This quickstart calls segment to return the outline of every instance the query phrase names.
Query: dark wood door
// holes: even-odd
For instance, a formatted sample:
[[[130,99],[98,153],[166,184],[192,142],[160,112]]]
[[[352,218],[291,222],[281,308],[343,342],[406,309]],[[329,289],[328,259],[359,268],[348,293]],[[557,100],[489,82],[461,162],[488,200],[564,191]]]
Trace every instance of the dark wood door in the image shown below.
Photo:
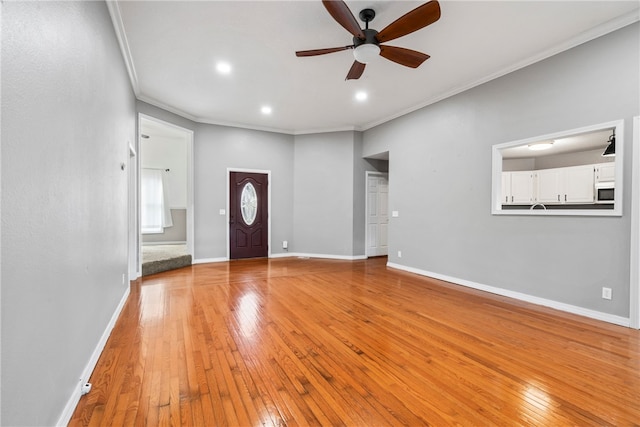
[[[230,259],[262,257],[268,257],[268,175],[258,173],[230,172],[230,213],[229,217],[230,223]]]

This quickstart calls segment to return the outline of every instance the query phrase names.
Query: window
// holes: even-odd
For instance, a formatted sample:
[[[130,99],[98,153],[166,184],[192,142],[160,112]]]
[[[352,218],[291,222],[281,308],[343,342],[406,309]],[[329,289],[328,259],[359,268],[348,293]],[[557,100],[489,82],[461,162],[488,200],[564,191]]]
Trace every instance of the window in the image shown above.
[[[501,144],[493,145],[492,168],[492,215],[563,215],[622,216],[622,181],[624,121],[619,120],[611,122]],[[614,138],[615,140],[615,157],[602,157]]]
[[[172,226],[171,214],[166,202],[167,197],[167,188],[164,181],[164,172],[159,169],[146,169],[142,169],[141,180],[141,229],[143,234],[163,233],[165,227]]]

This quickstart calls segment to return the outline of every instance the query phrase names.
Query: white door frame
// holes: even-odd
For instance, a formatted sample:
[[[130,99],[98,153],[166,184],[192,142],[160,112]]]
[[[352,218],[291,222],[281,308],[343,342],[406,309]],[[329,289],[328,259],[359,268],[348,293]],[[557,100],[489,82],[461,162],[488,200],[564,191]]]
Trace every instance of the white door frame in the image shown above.
[[[141,126],[141,120],[147,120],[152,121],[184,132],[187,140],[187,195],[186,218],[186,223],[187,253],[191,254],[194,260],[196,257],[194,251],[194,170],[193,166],[194,162],[194,131],[174,124],[142,113],[138,113],[138,141],[137,172],[137,180],[136,209],[137,221],[136,233],[138,237],[137,254],[137,277],[141,277],[142,273],[142,258],[141,254],[142,246],[142,235],[140,225],[140,206],[141,202],[139,197],[141,190],[140,174],[142,157],[140,152]],[[130,263],[136,263],[136,260],[130,259]]]
[[[138,187],[137,183],[138,169],[138,160],[136,146],[128,140],[129,161],[128,164],[128,252],[128,282],[135,280],[138,276],[138,263],[139,253],[138,246],[139,240],[138,229],[139,225],[138,206]]]
[[[633,118],[632,134],[633,132],[632,167],[631,196],[631,237],[630,260],[630,327],[636,329],[640,329],[640,115]]]
[[[388,180],[388,172],[366,171],[365,174],[365,219],[364,223],[365,229],[365,255],[368,259],[369,255],[369,232],[368,228],[369,206],[368,181],[370,177],[376,176],[385,178]]]
[[[227,168],[226,179],[226,209],[225,213],[226,233],[226,238],[227,260],[230,260],[230,239],[229,214],[230,206],[229,202],[230,198],[230,173],[233,172],[267,174],[268,192],[268,198],[267,202],[268,206],[268,222],[267,226],[268,240],[267,238],[268,252],[267,257],[271,259],[272,250],[271,239],[272,241],[271,222],[271,211],[272,207],[271,196],[271,170],[250,169],[242,168]]]

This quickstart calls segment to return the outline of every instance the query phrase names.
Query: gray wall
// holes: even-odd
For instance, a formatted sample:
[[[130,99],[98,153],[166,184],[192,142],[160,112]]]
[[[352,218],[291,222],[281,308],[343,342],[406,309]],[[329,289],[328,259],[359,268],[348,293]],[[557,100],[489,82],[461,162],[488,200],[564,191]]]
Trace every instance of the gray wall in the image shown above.
[[[121,171],[120,164],[129,162],[128,144],[135,136],[135,101],[106,6],[103,2],[5,2],[2,6],[2,260],[2,299],[1,304],[2,334],[1,411],[3,425],[54,425],[66,404],[79,389],[79,379],[129,284],[121,281],[127,271],[127,171]]]
[[[234,168],[271,171],[271,203],[270,207],[272,254],[283,253],[281,241],[292,240],[293,200],[293,174],[292,170],[294,137],[289,135],[207,124],[198,124],[195,130],[194,157],[195,255],[195,260],[227,257],[227,217],[219,215],[219,210],[227,208],[227,168]]]
[[[142,240],[143,244],[152,243],[156,243],[173,242],[171,243],[180,242],[186,242],[187,236],[187,226],[186,222],[187,218],[187,214],[186,209],[171,209],[171,214],[173,225],[170,227],[164,228],[162,233],[144,234],[142,236]]]
[[[615,157],[602,157],[602,153],[605,149],[599,149],[587,151],[552,155],[523,159],[503,159],[502,171],[520,171],[548,169],[583,165],[615,162]]]
[[[518,71],[364,132],[364,156],[390,151],[390,210],[398,210],[401,216],[391,219],[389,230],[390,262],[624,317],[629,315],[630,196],[632,131],[632,117],[639,114],[639,28],[637,23]],[[624,204],[622,217],[516,217],[491,215],[491,145],[610,121],[625,119]],[[600,298],[602,285],[613,288],[613,299],[609,301]],[[402,258],[396,257],[398,249],[402,251]]]
[[[383,171],[387,162],[362,159],[362,132],[345,131],[320,134],[298,135],[295,140],[294,177],[294,238],[290,251],[313,255],[325,255],[349,257],[365,256],[365,171]]]
[[[602,157],[603,148],[596,150],[567,154],[563,154],[555,156],[543,156],[535,159],[535,165],[534,169],[545,169],[592,164],[615,162],[615,157]]]
[[[361,159],[362,135],[358,132],[342,132],[294,136],[290,135],[193,122],[138,100],[137,107],[139,112],[194,131],[194,219],[195,225],[194,260],[203,260],[227,257],[227,217],[218,213],[227,207],[227,168],[271,171],[271,253],[275,255],[295,252],[347,257],[364,255],[364,219],[365,171],[386,168],[386,162]],[[282,249],[283,240],[289,241],[289,250]],[[151,241],[146,235],[142,241]]]
[[[350,131],[319,134],[299,135],[295,140],[294,177],[294,237],[290,251],[311,254],[328,254],[342,256],[353,256],[353,176],[354,154],[354,133]]]

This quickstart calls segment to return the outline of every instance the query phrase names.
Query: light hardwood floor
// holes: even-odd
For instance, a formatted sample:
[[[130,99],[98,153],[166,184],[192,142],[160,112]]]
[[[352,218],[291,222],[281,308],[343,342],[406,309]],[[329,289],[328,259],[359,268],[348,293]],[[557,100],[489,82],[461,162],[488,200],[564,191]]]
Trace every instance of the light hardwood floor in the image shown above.
[[[391,426],[448,425],[620,426],[640,424],[640,332],[385,268],[385,257],[361,261],[309,260],[292,258],[197,265],[140,279],[132,285],[131,295],[91,378],[93,390],[81,399],[69,425],[182,425],[205,426],[308,425]]]

